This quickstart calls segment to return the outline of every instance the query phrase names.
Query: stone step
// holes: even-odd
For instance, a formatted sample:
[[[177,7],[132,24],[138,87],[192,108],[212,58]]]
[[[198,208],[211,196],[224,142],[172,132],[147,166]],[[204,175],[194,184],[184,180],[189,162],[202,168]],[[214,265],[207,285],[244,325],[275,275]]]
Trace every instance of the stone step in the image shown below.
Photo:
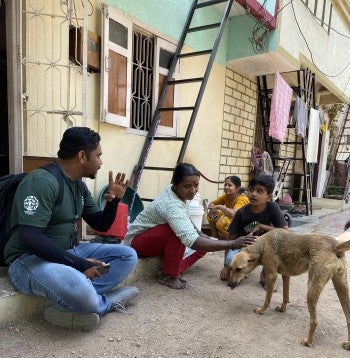
[[[26,295],[19,293],[9,280],[8,273],[8,268],[4,267],[0,267],[0,324],[15,322],[23,319],[27,319],[33,316],[42,314],[45,306],[49,304],[49,300],[43,297]],[[157,272],[161,267],[161,257],[154,257],[152,258],[141,258],[136,266],[134,271],[129,275],[127,279],[122,282],[120,286],[132,285],[140,280],[151,277],[155,277]]]

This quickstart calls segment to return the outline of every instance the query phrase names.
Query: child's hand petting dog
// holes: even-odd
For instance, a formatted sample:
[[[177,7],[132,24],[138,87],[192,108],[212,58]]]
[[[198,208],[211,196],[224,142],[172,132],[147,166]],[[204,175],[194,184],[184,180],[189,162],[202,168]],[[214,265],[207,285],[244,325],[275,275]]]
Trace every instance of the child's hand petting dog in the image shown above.
[[[230,241],[230,248],[234,250],[243,248],[248,246],[254,243],[258,237],[259,236],[242,236]]]

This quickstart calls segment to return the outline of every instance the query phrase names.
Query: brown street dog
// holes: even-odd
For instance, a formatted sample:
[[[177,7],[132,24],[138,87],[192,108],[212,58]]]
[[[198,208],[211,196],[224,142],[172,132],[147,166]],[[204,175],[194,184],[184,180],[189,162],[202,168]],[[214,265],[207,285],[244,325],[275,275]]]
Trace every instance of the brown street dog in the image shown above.
[[[350,249],[350,240],[340,244],[332,237],[314,234],[306,235],[297,235],[282,229],[276,229],[266,233],[258,238],[255,243],[245,248],[234,256],[230,266],[231,270],[228,285],[232,288],[236,287],[240,282],[244,278],[260,264],[264,267],[266,274],[267,288],[264,304],[253,311],[262,315],[270,305],[271,299],[278,273],[282,275],[283,289],[283,303],[274,309],[279,312],[285,312],[289,299],[290,276],[296,276],[308,271],[307,303],[310,316],[310,326],[307,338],[303,339],[301,343],[308,348],[312,346],[315,331],[318,324],[316,313],[316,307],[320,294],[327,282],[331,279],[338,296],[346,318],[348,330],[348,341],[342,344],[344,349],[350,350],[350,303],[347,276],[347,264],[344,252]]]

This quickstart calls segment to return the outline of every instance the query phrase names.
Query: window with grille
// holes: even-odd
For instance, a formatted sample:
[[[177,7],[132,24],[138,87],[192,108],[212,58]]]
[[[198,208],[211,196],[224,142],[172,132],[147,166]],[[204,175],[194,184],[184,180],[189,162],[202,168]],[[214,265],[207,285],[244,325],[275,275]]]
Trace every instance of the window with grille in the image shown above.
[[[133,34],[133,50],[132,73],[131,111],[131,127],[137,129],[144,130],[148,130],[152,119],[152,107],[153,109],[152,100],[153,83],[154,81],[153,77],[154,63],[154,40],[152,37],[145,35],[140,32],[134,31]]]
[[[176,49],[175,45],[147,31],[143,31],[139,24],[137,26],[128,18],[108,6],[104,6],[103,13],[102,49],[103,53],[101,96],[101,121],[129,128],[138,131],[148,131],[150,126],[160,93],[168,73],[173,55]],[[157,133],[163,135],[176,135],[177,114],[168,111],[161,116],[160,126]],[[175,90],[169,89],[163,107],[175,107],[178,101],[178,96]],[[174,79],[179,79],[179,70],[175,69]]]

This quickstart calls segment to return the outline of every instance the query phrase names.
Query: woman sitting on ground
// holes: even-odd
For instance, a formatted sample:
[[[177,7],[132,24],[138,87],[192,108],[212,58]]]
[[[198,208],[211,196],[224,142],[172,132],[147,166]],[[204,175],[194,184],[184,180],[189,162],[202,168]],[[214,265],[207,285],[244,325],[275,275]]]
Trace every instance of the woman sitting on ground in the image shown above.
[[[196,229],[190,218],[187,201],[192,200],[198,191],[200,175],[197,169],[192,164],[179,163],[174,170],[171,184],[139,214],[129,228],[124,242],[134,248],[140,257],[152,257],[159,256],[163,258],[161,270],[158,274],[158,282],[174,289],[182,289],[187,288],[187,282],[181,275],[207,252],[242,248],[254,242],[256,238],[248,237],[237,238],[233,241],[212,239]],[[186,250],[187,247],[195,251]]]
[[[220,239],[228,239],[228,228],[232,221],[238,209],[249,203],[249,199],[241,187],[241,181],[239,177],[235,176],[228,176],[224,182],[224,194],[211,202],[208,206],[209,211],[207,217],[212,232],[212,236],[217,237]]]
[[[241,187],[241,181],[239,177],[235,176],[228,176],[224,182],[224,194],[219,197],[210,203],[208,206],[209,211],[207,217],[209,224],[211,228],[212,236],[217,237],[222,240],[228,240],[228,229],[238,209],[250,203],[248,196],[246,195]],[[221,279],[227,281],[228,272],[228,268],[224,266],[220,274]],[[227,251],[225,251],[224,262],[226,257]]]

